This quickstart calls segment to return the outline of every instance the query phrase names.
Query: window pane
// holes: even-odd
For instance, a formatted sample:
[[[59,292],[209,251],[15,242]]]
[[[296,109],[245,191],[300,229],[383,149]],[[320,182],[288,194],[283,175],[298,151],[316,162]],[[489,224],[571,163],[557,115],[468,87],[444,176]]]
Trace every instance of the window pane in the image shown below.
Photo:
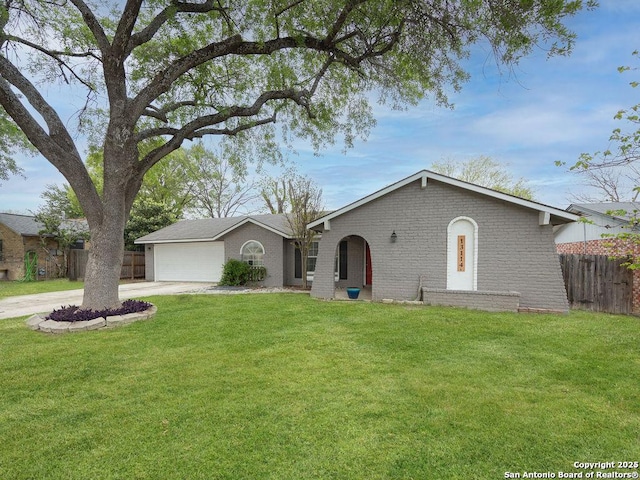
[[[307,272],[315,272],[317,258],[315,257],[309,257],[307,260]]]
[[[250,265],[255,266],[263,266],[264,249],[260,243],[256,241],[248,241],[243,247],[241,252],[242,260]]]

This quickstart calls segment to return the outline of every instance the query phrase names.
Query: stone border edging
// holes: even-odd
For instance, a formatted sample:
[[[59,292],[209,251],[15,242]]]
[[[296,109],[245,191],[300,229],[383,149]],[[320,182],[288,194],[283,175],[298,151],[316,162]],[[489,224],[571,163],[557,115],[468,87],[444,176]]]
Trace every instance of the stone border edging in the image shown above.
[[[153,304],[150,308],[144,311],[122,315],[109,316],[105,318],[101,317],[87,321],[69,322],[64,322],[44,319],[46,318],[40,314],[35,314],[26,320],[26,324],[28,328],[46,333],[60,334],[65,333],[86,331],[104,328],[111,328],[132,323],[136,321],[150,319],[157,313],[157,307]]]

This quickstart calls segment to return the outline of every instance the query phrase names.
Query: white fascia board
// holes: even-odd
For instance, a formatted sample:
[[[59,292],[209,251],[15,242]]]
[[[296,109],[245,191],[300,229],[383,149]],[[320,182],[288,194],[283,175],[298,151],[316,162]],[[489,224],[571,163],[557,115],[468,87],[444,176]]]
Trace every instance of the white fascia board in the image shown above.
[[[421,187],[426,186],[429,178],[443,183],[515,204],[541,212],[544,212],[568,221],[577,221],[580,216],[568,212],[564,210],[517,197],[442,175],[427,170],[423,170],[408,177],[333,212],[309,224],[307,228],[314,228],[339,216],[416,181],[421,180]]]
[[[248,223],[252,223],[257,226],[258,226],[278,235],[288,239],[293,238],[290,234],[285,233],[274,228],[257,221],[251,218],[247,218],[242,221],[223,231],[214,237],[213,240],[216,240],[231,232],[239,227]]]
[[[422,178],[422,171],[396,183],[384,188],[333,212],[309,224],[307,228],[312,228],[330,221],[330,220],[383,196],[416,180]]]
[[[577,221],[579,216],[558,208],[553,207],[536,202],[511,195],[484,187],[441,175],[432,172],[428,172],[429,178],[464,189],[505,201],[511,203],[559,217],[571,221]]]
[[[206,238],[184,239],[173,239],[151,240],[143,240],[145,241],[135,240],[133,244],[152,244],[175,243],[183,243],[204,242],[208,242],[215,241],[217,237],[215,238]]]
[[[621,224],[626,224],[630,222],[622,217],[612,215],[602,212],[594,210],[588,208],[583,206],[578,207],[572,203],[567,209],[575,212],[579,212],[576,215],[583,216],[599,217],[603,219],[612,219],[617,221]]]

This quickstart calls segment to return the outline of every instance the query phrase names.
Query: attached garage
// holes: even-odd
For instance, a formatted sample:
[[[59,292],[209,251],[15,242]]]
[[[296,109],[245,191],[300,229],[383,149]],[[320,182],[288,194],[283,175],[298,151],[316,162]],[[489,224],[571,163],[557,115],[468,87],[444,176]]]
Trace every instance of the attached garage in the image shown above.
[[[216,282],[220,281],[223,266],[225,259],[224,241],[208,241],[204,242],[166,243],[157,243],[154,247],[154,261],[155,281],[187,281]]]

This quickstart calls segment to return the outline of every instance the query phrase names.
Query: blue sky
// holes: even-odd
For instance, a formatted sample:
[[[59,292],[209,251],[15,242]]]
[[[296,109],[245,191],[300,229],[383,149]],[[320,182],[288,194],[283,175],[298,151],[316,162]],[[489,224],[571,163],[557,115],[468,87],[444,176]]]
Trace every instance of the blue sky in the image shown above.
[[[556,166],[555,161],[575,162],[581,153],[606,149],[612,129],[623,124],[612,119],[617,111],[640,102],[640,88],[632,89],[628,82],[639,79],[639,72],[618,73],[617,68],[622,65],[640,66],[630,53],[640,48],[640,0],[601,0],[599,10],[581,13],[567,23],[579,35],[572,56],[548,58],[542,49],[522,60],[513,71],[498,71],[490,54],[479,47],[465,65],[472,76],[460,92],[451,94],[449,99],[456,107],[451,110],[436,106],[432,100],[427,99],[418,106],[401,112],[375,105],[375,114],[378,122],[366,141],[356,141],[354,148],[344,153],[340,143],[317,156],[301,142],[296,145],[298,154],[291,157],[298,165],[299,171],[309,175],[322,187],[327,208],[338,208],[444,159],[464,161],[484,154],[503,164],[514,177],[526,179],[540,202],[563,208],[571,203],[573,195],[583,190],[576,175]],[[40,195],[46,184],[65,182],[57,170],[40,157],[19,160],[28,178],[14,177],[0,185],[0,211],[26,212],[36,209],[41,202]]]

